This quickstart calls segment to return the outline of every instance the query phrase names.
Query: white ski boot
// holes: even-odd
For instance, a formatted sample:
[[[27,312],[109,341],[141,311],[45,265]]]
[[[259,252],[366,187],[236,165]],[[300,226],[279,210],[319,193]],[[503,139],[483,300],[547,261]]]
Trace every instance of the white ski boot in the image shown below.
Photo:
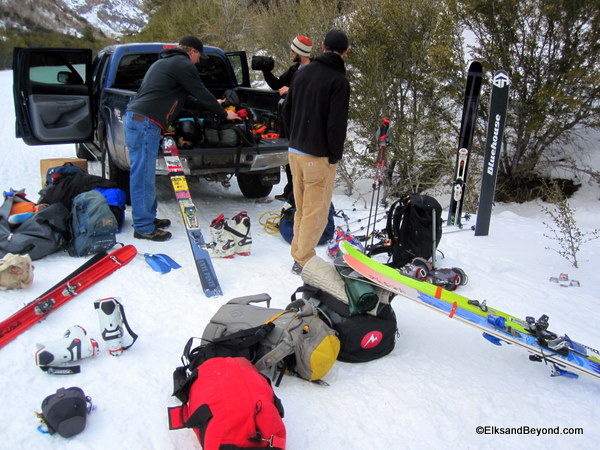
[[[109,353],[114,356],[120,356],[124,350],[122,342],[123,332],[123,319],[120,304],[115,298],[107,298],[94,301],[94,307],[98,312],[101,335],[107,346]]]
[[[236,241],[235,236],[231,233],[230,228],[227,223],[227,218],[222,214],[213,220],[210,226],[212,241],[207,247],[208,250],[211,257],[230,258],[234,258],[236,247]]]
[[[235,253],[244,256],[249,256],[251,252],[252,238],[250,233],[251,221],[246,211],[242,211],[232,217],[232,222],[226,224],[226,228],[233,236],[235,240]]]
[[[99,347],[97,342],[92,338],[88,337],[85,329],[78,324],[67,329],[62,339],[42,344],[37,344],[37,350],[35,356],[35,362],[41,369],[49,373],[60,374],[71,374],[80,372],[79,366],[70,366],[69,363],[97,355]]]

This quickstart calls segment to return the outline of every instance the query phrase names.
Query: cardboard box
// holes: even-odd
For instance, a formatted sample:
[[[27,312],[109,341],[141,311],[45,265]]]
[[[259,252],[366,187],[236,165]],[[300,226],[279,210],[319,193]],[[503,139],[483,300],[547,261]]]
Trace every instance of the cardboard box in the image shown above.
[[[72,158],[55,158],[51,159],[46,159],[40,160],[40,166],[41,180],[42,188],[45,187],[46,181],[46,176],[48,169],[55,167],[64,165],[66,163],[70,163],[73,165],[82,169],[87,173],[88,168],[86,159]]]

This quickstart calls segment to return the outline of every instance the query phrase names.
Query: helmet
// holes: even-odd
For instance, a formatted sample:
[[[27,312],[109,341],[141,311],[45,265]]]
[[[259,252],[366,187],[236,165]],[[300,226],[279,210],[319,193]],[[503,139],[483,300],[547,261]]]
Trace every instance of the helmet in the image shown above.
[[[202,132],[200,124],[193,118],[182,118],[177,120],[175,127],[175,130],[178,137],[190,142],[195,142],[201,140]]]

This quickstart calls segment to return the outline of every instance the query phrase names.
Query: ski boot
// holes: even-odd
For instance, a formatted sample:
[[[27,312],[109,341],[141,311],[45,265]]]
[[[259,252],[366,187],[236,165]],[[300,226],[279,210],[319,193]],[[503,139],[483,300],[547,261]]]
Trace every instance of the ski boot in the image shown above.
[[[98,312],[101,334],[102,338],[106,343],[109,353],[113,356],[120,356],[124,350],[122,343],[123,331],[123,318],[121,312],[121,304],[114,298],[107,298],[94,301],[94,307]]]
[[[210,226],[210,230],[212,238],[212,242],[207,247],[209,253],[212,257],[229,258],[233,258],[236,250],[235,237],[229,230],[227,223],[227,217],[226,219],[223,213],[213,220]]]
[[[421,258],[414,258],[412,261],[406,264],[399,269],[399,271],[401,274],[420,281],[426,281],[428,277],[430,268],[429,264],[425,259]]]
[[[235,254],[249,257],[252,243],[252,238],[250,232],[250,225],[251,227],[250,219],[246,211],[242,211],[232,217],[232,224],[226,223],[225,227],[233,236],[235,240]]]
[[[44,371],[55,374],[72,374],[80,372],[79,366],[69,366],[69,363],[85,358],[92,357],[98,354],[98,343],[92,338],[88,337],[85,329],[78,325],[76,325],[67,329],[62,339],[44,344],[37,344],[37,350],[35,356],[35,363]]]
[[[465,272],[459,268],[454,267],[450,268],[445,268],[430,270],[428,277],[428,281],[432,284],[443,287],[445,289],[452,291],[463,285],[467,285],[468,278]]]

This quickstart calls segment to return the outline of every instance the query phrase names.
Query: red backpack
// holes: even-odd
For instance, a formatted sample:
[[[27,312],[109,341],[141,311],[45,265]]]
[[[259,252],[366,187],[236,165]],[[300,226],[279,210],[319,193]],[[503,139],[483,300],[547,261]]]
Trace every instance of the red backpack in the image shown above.
[[[169,429],[193,428],[201,445],[204,450],[213,450],[261,448],[285,449],[286,431],[282,418],[284,413],[281,401],[275,395],[268,379],[259,373],[252,363],[245,358],[216,357],[207,360],[194,370],[196,376],[190,387],[188,401],[181,406],[169,408]]]

